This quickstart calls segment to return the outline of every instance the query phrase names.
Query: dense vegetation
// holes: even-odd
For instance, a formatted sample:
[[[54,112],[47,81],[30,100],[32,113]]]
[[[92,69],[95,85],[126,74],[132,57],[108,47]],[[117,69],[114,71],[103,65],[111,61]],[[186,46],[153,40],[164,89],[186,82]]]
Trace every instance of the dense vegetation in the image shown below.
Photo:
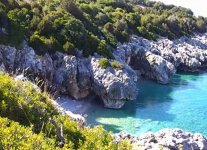
[[[20,81],[16,81],[12,78],[7,75],[0,74],[0,141],[0,149],[16,149],[14,150],[23,149],[28,150],[33,149],[37,150],[44,149],[79,149],[86,150],[90,149],[111,150],[123,150],[132,148],[126,140],[118,144],[114,142],[111,134],[106,131],[101,127],[92,128],[80,126],[77,122],[73,121],[66,116],[59,115],[51,104],[51,101],[46,94],[41,93],[35,90],[34,86],[30,83],[24,83]],[[57,134],[56,131],[57,128],[51,123],[51,119],[56,122],[59,129],[62,125],[63,129],[64,146],[59,142],[63,142]]]
[[[130,0],[63,0],[17,0],[0,0],[0,43],[15,45],[19,45],[23,39],[27,40],[33,48],[39,52],[43,53],[47,51],[51,52],[60,51],[74,55],[75,53],[75,48],[82,49],[85,56],[91,55],[95,52],[109,58],[113,57],[111,50],[116,46],[117,42],[126,42],[131,34],[136,34],[155,41],[159,35],[166,36],[172,39],[177,38],[183,35],[189,35],[195,32],[206,32],[206,27],[207,19],[202,17],[195,17],[191,10],[180,7],[176,7],[172,5],[165,5],[159,2],[151,2],[143,0],[132,1]]]

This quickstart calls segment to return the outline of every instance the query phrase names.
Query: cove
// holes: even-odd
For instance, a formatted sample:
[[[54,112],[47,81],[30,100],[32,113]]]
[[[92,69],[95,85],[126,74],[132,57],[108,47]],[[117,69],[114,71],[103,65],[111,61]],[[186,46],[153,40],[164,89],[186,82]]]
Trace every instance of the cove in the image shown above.
[[[178,74],[174,75],[168,85],[161,85],[151,81],[146,80],[142,80],[138,82],[139,91],[139,95],[135,101],[128,102],[121,110],[114,110],[105,108],[96,101],[91,103],[94,103],[83,113],[87,114],[87,123],[92,126],[95,125],[103,125],[104,128],[115,133],[122,131],[128,132],[134,135],[139,135],[149,131],[155,132],[161,129],[166,128],[180,128],[192,132],[197,132],[201,133],[207,137],[207,73],[202,74]]]

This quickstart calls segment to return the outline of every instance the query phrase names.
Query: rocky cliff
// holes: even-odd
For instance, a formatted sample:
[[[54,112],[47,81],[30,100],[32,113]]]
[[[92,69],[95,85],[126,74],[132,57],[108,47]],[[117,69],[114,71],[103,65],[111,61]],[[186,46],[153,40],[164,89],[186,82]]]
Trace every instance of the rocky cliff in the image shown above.
[[[100,57],[94,57],[84,58],[80,56],[79,57],[68,55],[58,52],[51,54],[46,53],[45,55],[41,56],[37,55],[34,50],[30,47],[24,41],[22,48],[18,49],[8,46],[0,45],[0,70],[4,72],[9,72],[15,74],[24,72],[30,80],[34,82],[37,77],[41,80],[45,81],[49,86],[53,88],[55,93],[66,95],[70,95],[76,99],[81,99],[86,97],[94,93],[102,99],[105,106],[109,108],[121,108],[127,100],[134,100],[137,95],[137,89],[136,82],[137,78],[136,73],[128,65],[121,70],[115,69],[110,66],[104,69],[99,64]]]
[[[34,82],[37,77],[45,82],[58,94],[70,95],[76,99],[81,99],[93,94],[99,96],[102,100],[105,106],[109,108],[121,108],[127,100],[132,100],[136,99],[137,93],[137,79],[140,74],[147,78],[151,79],[163,84],[167,84],[169,81],[171,76],[178,70],[195,72],[200,70],[207,65],[207,34],[197,35],[191,38],[187,37],[183,37],[177,40],[171,41],[165,38],[161,38],[155,42],[139,37],[133,35],[128,43],[120,44],[114,52],[114,58],[124,66],[122,69],[117,69],[110,66],[102,68],[98,62],[101,58],[100,56],[96,56],[85,58],[80,55],[76,56],[67,55],[60,52],[56,52],[51,54],[37,55],[33,49],[28,46],[26,42],[23,43],[21,48],[17,49],[13,47],[2,45],[0,45],[0,71],[18,74],[23,72],[28,76],[30,80]]]
[[[134,36],[131,37],[130,42],[124,44],[120,44],[114,52],[115,58],[128,64],[134,69],[140,71],[142,75],[150,79],[155,80],[161,83],[165,84],[169,82],[170,78],[177,70],[190,72],[201,71],[203,67],[206,67],[207,63],[207,34],[200,35],[196,35],[191,38],[185,36],[177,40],[172,41],[165,38],[161,38],[156,42],[145,39],[140,37]]]

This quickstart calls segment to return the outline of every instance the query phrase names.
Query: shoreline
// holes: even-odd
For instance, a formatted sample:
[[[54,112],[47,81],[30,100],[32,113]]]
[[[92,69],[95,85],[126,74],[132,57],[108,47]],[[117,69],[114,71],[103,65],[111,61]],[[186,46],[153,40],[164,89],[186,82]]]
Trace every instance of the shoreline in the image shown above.
[[[141,149],[145,150],[150,149],[162,149],[166,150],[171,149],[180,150],[180,148],[187,150],[191,148],[201,150],[205,150],[207,147],[207,141],[206,136],[200,133],[186,131],[185,129],[175,128],[164,128],[162,129],[154,132],[150,131],[147,132],[139,135],[134,135],[124,131],[117,133],[112,132],[114,140],[114,142],[119,143],[119,141],[124,140],[129,140],[132,145],[133,149],[134,150]],[[89,101],[84,100],[80,101],[75,100],[69,97],[65,97],[63,96],[57,100],[58,105],[67,111],[65,112],[69,111],[75,114],[75,115],[79,115],[81,114],[87,121],[87,117],[85,113],[90,108],[92,104],[93,99],[87,100]],[[75,113],[79,112],[79,114]],[[94,127],[96,126],[98,125],[94,125]]]
[[[67,96],[60,96],[56,101],[58,105],[64,109],[66,110],[64,111],[70,111],[75,114],[79,114],[83,116],[84,116],[87,110],[88,108],[89,110],[91,105],[92,105],[91,101],[93,101],[94,97],[92,96],[81,100],[77,100]]]

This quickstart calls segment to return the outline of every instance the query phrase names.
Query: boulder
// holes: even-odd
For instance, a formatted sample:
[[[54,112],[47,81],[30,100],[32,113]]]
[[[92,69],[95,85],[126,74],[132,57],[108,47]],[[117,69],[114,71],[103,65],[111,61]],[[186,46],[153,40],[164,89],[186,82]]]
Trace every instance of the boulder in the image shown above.
[[[105,106],[104,107],[117,109],[122,107],[125,103],[128,100],[132,100],[136,99],[137,93],[137,86],[134,80],[137,77],[132,77],[130,73],[126,69],[120,70],[115,69],[111,67],[107,67],[106,69],[102,68],[101,67],[98,62],[100,60],[97,58],[92,58],[91,61],[91,65],[92,83],[94,91],[102,100]]]
[[[137,137],[126,133],[121,132],[117,134],[114,135],[114,138],[116,142],[118,142],[126,138],[130,140],[133,146],[133,148],[134,150],[138,149],[149,150],[163,149],[164,150],[181,150],[179,149],[186,150],[206,150],[207,148],[207,139],[203,135],[196,133],[192,133],[186,132],[180,129],[174,128],[176,129],[171,129],[165,128],[167,129],[163,129],[155,133],[151,132],[148,132],[142,135]]]
[[[142,74],[146,77],[150,79],[156,80],[158,82],[163,84],[167,84],[169,82],[170,78],[176,71],[176,70],[173,64],[167,61],[160,56],[154,54],[149,51],[140,51],[135,54],[137,55],[133,55],[132,60],[130,64],[134,67],[133,68],[140,70]]]

